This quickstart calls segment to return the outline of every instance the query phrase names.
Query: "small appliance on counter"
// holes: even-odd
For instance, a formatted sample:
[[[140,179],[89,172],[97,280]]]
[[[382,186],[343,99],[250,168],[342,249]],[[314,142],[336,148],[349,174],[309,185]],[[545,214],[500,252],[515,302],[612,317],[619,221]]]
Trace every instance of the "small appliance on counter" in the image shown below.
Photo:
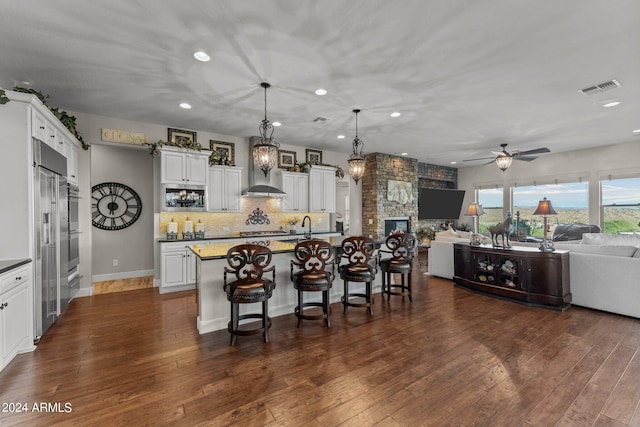
[[[188,187],[169,185],[163,185],[164,200],[160,210],[165,211],[173,212],[192,211],[206,211],[206,199],[207,195],[206,190],[206,186],[202,186],[192,185]]]
[[[178,227],[177,222],[175,222],[173,218],[172,218],[170,222],[168,223],[167,228],[167,240],[177,240],[178,236]]]
[[[192,239],[194,238],[193,227],[193,223],[187,216],[187,220],[183,223],[183,227],[182,238],[185,239]]]

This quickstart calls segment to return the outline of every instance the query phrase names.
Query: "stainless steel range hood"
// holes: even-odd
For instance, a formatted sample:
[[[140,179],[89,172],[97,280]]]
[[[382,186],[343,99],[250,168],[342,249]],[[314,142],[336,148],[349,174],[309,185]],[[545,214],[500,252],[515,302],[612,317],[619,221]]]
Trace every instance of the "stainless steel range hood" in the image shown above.
[[[249,182],[249,188],[243,191],[242,196],[245,197],[268,198],[282,198],[286,196],[285,192],[275,186],[273,182],[275,179],[273,170],[268,173],[266,177],[263,172],[254,163],[252,151],[253,145],[260,140],[259,137],[251,137],[249,147],[249,166],[248,170]]]

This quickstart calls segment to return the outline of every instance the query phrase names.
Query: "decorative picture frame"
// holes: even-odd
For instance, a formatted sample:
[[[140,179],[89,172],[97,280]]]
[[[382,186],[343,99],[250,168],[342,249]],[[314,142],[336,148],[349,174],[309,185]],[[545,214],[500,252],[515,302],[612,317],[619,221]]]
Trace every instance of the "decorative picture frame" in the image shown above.
[[[292,169],[295,165],[297,161],[297,153],[294,151],[284,150],[278,149],[278,168],[283,169]]]
[[[168,143],[183,144],[188,145],[197,143],[197,132],[173,128],[168,128]]]
[[[235,165],[235,143],[225,142],[220,141],[210,140],[210,144],[209,146],[211,151],[218,151],[223,157],[226,156],[228,165]]]
[[[413,202],[413,198],[412,183],[404,181],[388,180],[387,183],[387,200],[392,201],[398,203],[404,204]]]
[[[323,152],[319,150],[307,149],[306,149],[305,153],[306,163],[313,165],[319,165],[323,163],[322,158],[322,154]]]

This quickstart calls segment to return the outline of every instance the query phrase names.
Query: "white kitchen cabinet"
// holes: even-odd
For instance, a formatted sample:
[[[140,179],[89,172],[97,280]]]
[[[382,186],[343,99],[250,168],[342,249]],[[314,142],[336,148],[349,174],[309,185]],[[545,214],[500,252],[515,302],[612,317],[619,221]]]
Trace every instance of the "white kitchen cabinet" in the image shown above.
[[[163,147],[161,151],[161,184],[177,184],[206,185],[208,174],[208,162],[210,151],[198,151],[169,147]]]
[[[61,125],[47,119],[40,111],[33,109],[31,113],[31,133],[34,138],[41,140],[67,158],[67,180],[71,183],[78,185],[78,169],[79,145],[75,139],[67,136],[65,130],[60,129]]]
[[[189,244],[193,244],[195,242],[183,242],[179,243],[161,243],[161,276],[159,293],[175,292],[185,290],[194,289],[196,280],[196,256],[188,247]]]
[[[73,143],[65,139],[67,158],[67,176],[68,182],[74,184],[78,185],[79,165],[78,167],[79,157],[79,147]]]
[[[281,212],[309,212],[309,174],[303,173],[282,171],[280,172],[281,182],[281,189],[287,194],[282,200]]]
[[[309,173],[309,198],[310,212],[334,213],[336,205],[336,191],[335,168],[331,167],[313,165]]]
[[[32,286],[31,275],[31,263],[14,269],[1,275],[0,276],[0,371],[19,353],[33,350],[32,326],[33,314],[33,306],[31,290]]]
[[[210,166],[209,171],[208,204],[208,211],[213,212],[240,212],[241,191],[242,181],[242,167],[218,166]]]

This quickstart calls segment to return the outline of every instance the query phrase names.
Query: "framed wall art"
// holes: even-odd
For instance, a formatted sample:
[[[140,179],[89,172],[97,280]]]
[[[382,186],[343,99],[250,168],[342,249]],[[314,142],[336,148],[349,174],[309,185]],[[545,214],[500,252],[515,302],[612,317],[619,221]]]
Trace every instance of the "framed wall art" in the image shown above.
[[[297,159],[297,155],[295,151],[282,150],[278,150],[278,168],[283,169],[289,169],[293,168],[296,163]]]
[[[191,131],[172,128],[168,128],[168,142],[187,146],[193,144],[197,143],[197,134],[195,131]]]
[[[387,200],[392,201],[403,204],[412,202],[413,200],[412,183],[410,182],[391,180],[387,180]]]
[[[227,159],[226,164],[231,165],[235,165],[235,145],[234,143],[210,140],[210,151],[218,151],[222,157]]]
[[[314,164],[317,165],[322,164],[322,151],[318,150],[308,149],[306,149],[306,163],[314,165]]]

